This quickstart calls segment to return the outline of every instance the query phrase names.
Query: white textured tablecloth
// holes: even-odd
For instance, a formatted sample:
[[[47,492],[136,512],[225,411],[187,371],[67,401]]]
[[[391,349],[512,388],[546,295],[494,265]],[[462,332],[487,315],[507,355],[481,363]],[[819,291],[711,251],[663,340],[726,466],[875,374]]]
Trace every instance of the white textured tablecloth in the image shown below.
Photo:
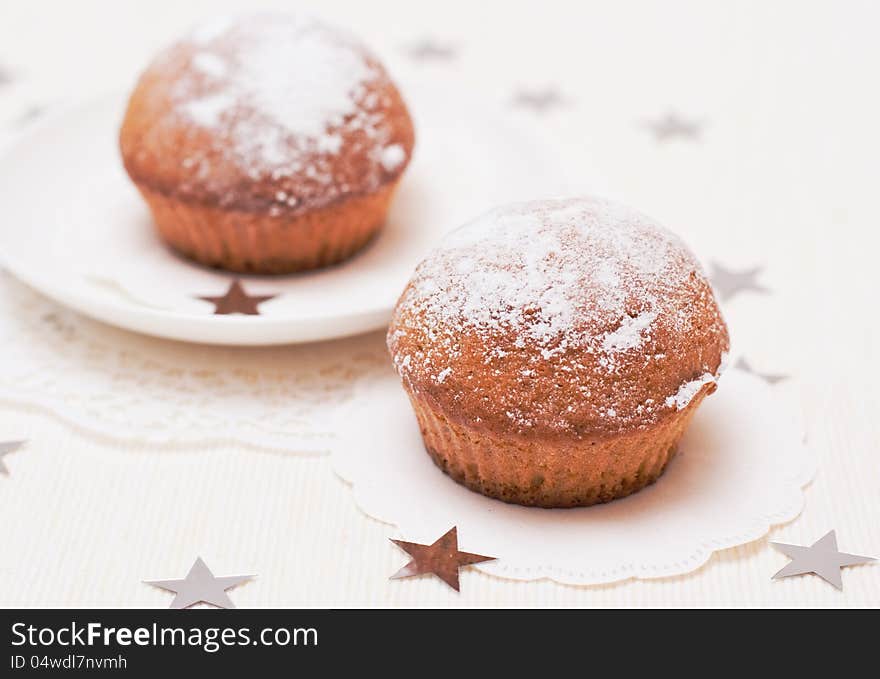
[[[741,293],[724,306],[736,349],[761,371],[791,375],[821,467],[799,518],[755,543],[717,553],[703,568],[687,576],[593,587],[506,581],[471,571],[463,572],[460,596],[434,578],[387,581],[407,557],[386,540],[395,530],[363,516],[325,458],[291,456],[228,445],[161,447],[118,441],[63,422],[51,414],[16,402],[14,394],[0,402],[0,440],[28,438],[27,448],[4,458],[12,476],[0,479],[0,606],[165,606],[169,596],[140,582],[144,579],[182,577],[199,554],[217,574],[256,572],[259,578],[230,592],[238,606],[662,606],[667,605],[880,606],[880,566],[847,568],[841,593],[814,576],[770,581],[787,559],[769,545],[769,539],[807,545],[834,527],[841,550],[880,557],[880,463],[877,282],[880,95],[874,82],[880,57],[880,6],[867,2],[414,3],[374,2],[270,3],[314,9],[361,34],[395,69],[420,69],[446,87],[479,88],[486,97],[514,102],[518,92],[553,89],[562,103],[545,111],[517,110],[543,130],[566,140],[573,168],[580,162],[602,176],[609,191],[680,232],[696,252],[735,268],[764,265],[760,279],[771,294]],[[226,2],[31,2],[4,0],[0,4],[0,67],[7,76],[0,88],[0,127],[9,134],[37,109],[130,83],[152,53],[197,19],[223,10]],[[671,111],[701,122],[700,138],[656,141],[646,123]],[[454,59],[414,62],[409,48],[427,38],[454,49]],[[362,340],[381,348],[381,334]]]

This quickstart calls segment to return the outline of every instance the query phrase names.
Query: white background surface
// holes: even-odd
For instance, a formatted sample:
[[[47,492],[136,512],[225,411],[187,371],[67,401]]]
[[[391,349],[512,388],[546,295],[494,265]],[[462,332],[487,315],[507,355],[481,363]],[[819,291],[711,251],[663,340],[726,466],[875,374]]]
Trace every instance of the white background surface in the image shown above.
[[[441,88],[474,87],[495,101],[511,100],[518,88],[557,87],[566,104],[541,115],[513,109],[511,115],[532,117],[541,130],[565,141],[569,155],[559,161],[601,169],[610,193],[657,217],[684,237],[701,257],[736,267],[765,265],[761,280],[772,295],[741,294],[724,306],[736,350],[760,370],[798,377],[780,387],[800,402],[821,467],[800,518],[772,532],[769,539],[808,545],[835,527],[841,550],[880,557],[880,439],[878,417],[877,206],[880,100],[872,81],[880,55],[875,33],[880,11],[873,3],[463,3],[388,3],[323,2],[321,14],[362,34],[394,70],[419,68]],[[362,516],[326,458],[267,453],[232,444],[158,448],[94,435],[7,398],[0,408],[0,439],[30,438],[28,449],[4,458],[13,475],[0,483],[0,605],[164,606],[170,596],[139,583],[145,578],[182,577],[199,554],[218,575],[256,571],[260,578],[230,593],[239,606],[422,606],[880,605],[880,566],[846,569],[842,594],[815,577],[769,580],[788,561],[764,540],[718,553],[702,569],[688,576],[594,587],[512,582],[467,570],[459,596],[434,579],[386,581],[407,558],[386,540],[395,530]],[[0,2],[0,62],[15,78],[0,90],[0,124],[10,132],[29,108],[82,97],[131,82],[152,53],[187,26],[229,2],[11,2]],[[656,143],[643,124],[671,110],[705,121],[701,140]],[[459,52],[453,62],[412,63],[405,48],[425,37],[454,44]],[[365,346],[381,348],[381,335],[364,338]],[[461,548],[479,552],[462,534]]]

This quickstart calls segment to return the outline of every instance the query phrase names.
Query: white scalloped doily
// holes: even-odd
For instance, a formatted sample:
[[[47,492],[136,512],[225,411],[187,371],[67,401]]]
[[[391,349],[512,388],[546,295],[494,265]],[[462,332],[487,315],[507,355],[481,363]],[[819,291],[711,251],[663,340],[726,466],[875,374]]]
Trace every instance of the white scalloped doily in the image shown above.
[[[347,415],[338,420],[345,425],[333,450],[334,469],[352,485],[356,503],[367,515],[397,526],[406,539],[428,544],[457,524],[461,549],[498,558],[475,567],[490,574],[520,580],[549,579],[575,585],[607,583],[632,578],[666,577],[690,572],[706,562],[714,551],[750,542],[766,534],[771,526],[793,520],[803,508],[803,488],[815,474],[816,459],[804,444],[803,427],[766,383],[740,370],[730,370],[723,376],[718,391],[703,402],[667,471],[654,485],[622,500],[587,508],[551,510],[510,505],[469,491],[442,473],[424,452],[418,426],[395,374],[364,382]]]
[[[356,383],[387,368],[387,357],[382,332],[324,343],[268,348],[235,348],[188,344],[151,338],[110,327],[64,309],[0,270],[0,399],[14,404],[38,407],[90,432],[159,444],[205,444],[217,441],[229,441],[291,453],[325,452],[332,437],[335,407],[351,398]]]

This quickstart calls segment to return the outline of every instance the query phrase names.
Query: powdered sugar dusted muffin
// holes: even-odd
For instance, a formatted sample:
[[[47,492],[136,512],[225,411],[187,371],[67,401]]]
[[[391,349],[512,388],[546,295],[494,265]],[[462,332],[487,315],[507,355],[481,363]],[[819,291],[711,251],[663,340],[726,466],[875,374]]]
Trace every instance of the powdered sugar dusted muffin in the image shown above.
[[[388,334],[389,350],[416,413],[427,450],[437,464],[458,481],[486,495],[521,504],[554,507],[587,505],[628,495],[657,479],[675,452],[679,440],[702,398],[713,391],[730,341],[711,288],[698,263],[678,238],[641,213],[603,200],[586,198],[516,204],[495,209],[451,234],[418,268],[397,304]]]
[[[311,18],[285,14],[269,13],[216,20],[198,29],[159,55],[143,74],[131,97],[119,137],[125,168],[149,205],[161,235],[177,251],[203,263],[231,270],[274,273],[319,267],[343,260],[362,248],[382,225],[395,187],[409,161],[414,142],[413,124],[401,96],[380,63],[358,41]]]

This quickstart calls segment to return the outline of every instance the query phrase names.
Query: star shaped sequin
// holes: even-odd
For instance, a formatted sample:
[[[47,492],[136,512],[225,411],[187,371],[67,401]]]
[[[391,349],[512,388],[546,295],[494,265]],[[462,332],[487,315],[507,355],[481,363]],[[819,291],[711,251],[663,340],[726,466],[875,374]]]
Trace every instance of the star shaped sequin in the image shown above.
[[[0,474],[9,475],[9,471],[2,458],[24,446],[25,441],[10,441],[8,442],[0,442]]]
[[[699,141],[702,130],[702,123],[698,121],[685,119],[673,111],[663,116],[654,120],[648,121],[645,125],[651,132],[654,136],[656,141],[663,142],[677,138],[686,139],[694,141]]]
[[[780,543],[771,543],[792,560],[788,565],[773,575],[773,579],[779,579],[796,575],[811,573],[816,574],[831,584],[839,590],[843,588],[840,569],[846,566],[865,564],[877,560],[872,557],[861,556],[838,552],[835,530],[832,530],[811,546],[807,547]]]
[[[776,384],[789,378],[789,375],[760,373],[755,371],[744,357],[739,357],[734,367],[757,377],[772,385]]]
[[[465,566],[492,560],[496,558],[464,552],[458,550],[457,533],[457,527],[453,527],[431,545],[426,545],[398,540],[391,541],[411,556],[411,561],[391,577],[391,579],[405,578],[428,573],[434,574],[456,591],[459,591],[459,569]]]
[[[199,556],[184,579],[149,581],[143,581],[147,584],[161,588],[176,593],[170,605],[171,609],[183,609],[198,603],[204,602],[220,608],[236,608],[225,591],[255,577],[251,575],[245,575],[216,577]]]
[[[729,300],[741,292],[750,291],[766,294],[770,291],[757,282],[757,277],[763,272],[763,267],[759,266],[739,271],[731,270],[713,261],[711,267],[709,278],[713,286],[723,301]]]
[[[456,48],[452,45],[448,43],[443,43],[429,39],[426,39],[413,44],[406,49],[406,52],[411,59],[422,62],[433,61],[450,61],[456,58]]]
[[[523,89],[518,91],[514,96],[511,103],[516,107],[529,109],[538,114],[542,114],[554,108],[560,107],[565,104],[565,100],[557,89],[550,87],[542,89]]]
[[[40,118],[46,111],[47,107],[44,105],[35,105],[28,107],[15,121],[16,126],[24,126]]]
[[[221,296],[200,296],[199,299],[210,302],[215,305],[214,315],[244,314],[249,315],[260,315],[259,305],[278,296],[276,295],[267,295],[259,296],[246,293],[240,281],[236,279],[230,285],[226,293]]]

